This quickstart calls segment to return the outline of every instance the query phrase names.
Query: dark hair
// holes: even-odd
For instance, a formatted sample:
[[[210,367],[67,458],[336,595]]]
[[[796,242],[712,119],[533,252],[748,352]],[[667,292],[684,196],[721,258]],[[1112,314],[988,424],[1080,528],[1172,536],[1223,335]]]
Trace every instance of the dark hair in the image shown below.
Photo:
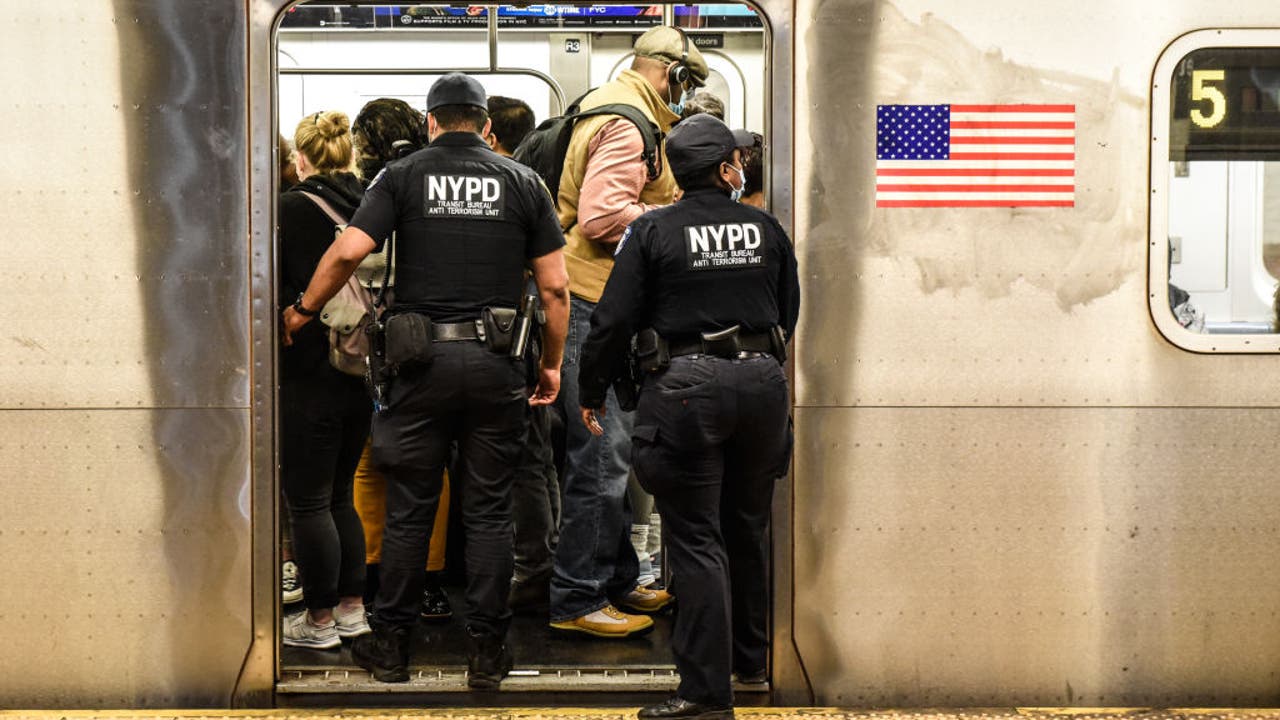
[[[746,176],[746,185],[744,191],[744,196],[752,195],[763,190],[763,137],[758,133],[752,132],[753,142],[751,146],[740,148],[742,159],[742,163]]]
[[[489,116],[492,121],[491,131],[507,152],[514,152],[524,138],[535,126],[533,111],[528,104],[518,99],[500,96],[489,96],[488,101]]]
[[[682,113],[682,120],[697,114],[709,114],[723,122],[725,118],[725,109],[723,101],[717,96],[709,92],[699,91],[692,96],[684,105]]]
[[[278,142],[278,149],[280,164],[280,191],[282,192],[299,183],[294,158],[294,152],[289,142],[283,135],[279,133]]]
[[[482,132],[489,116],[485,108],[468,104],[441,105],[432,110],[428,114],[434,117],[441,130],[446,132],[455,131],[473,132],[478,133]]]
[[[423,114],[402,100],[394,98],[379,98],[366,103],[355,119],[353,130],[358,154],[357,165],[365,180],[370,180],[389,162],[403,156],[404,141],[408,143],[410,152],[426,145],[427,140]]]

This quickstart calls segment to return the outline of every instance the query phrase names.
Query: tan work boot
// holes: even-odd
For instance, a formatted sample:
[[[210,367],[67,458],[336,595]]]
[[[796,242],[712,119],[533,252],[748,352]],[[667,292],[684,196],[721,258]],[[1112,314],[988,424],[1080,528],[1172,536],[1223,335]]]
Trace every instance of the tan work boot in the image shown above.
[[[663,589],[657,589],[639,586],[619,600],[617,604],[629,611],[648,614],[658,612],[673,602],[675,597]]]
[[[601,638],[619,639],[643,635],[652,630],[654,624],[651,618],[641,615],[632,615],[621,612],[612,605],[608,605],[601,609],[580,617],[569,620],[549,623],[552,629],[561,631],[582,633]]]

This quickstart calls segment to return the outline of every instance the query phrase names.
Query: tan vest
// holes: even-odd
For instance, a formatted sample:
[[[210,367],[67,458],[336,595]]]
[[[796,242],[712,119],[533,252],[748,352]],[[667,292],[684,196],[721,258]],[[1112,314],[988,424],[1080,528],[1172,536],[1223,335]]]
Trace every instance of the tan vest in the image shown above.
[[[585,119],[574,127],[567,153],[558,194],[558,216],[562,228],[567,228],[565,257],[572,293],[590,302],[598,302],[613,265],[613,244],[606,245],[585,238],[577,221],[581,186],[585,176],[589,142],[606,123],[622,116],[604,115]],[[595,90],[583,100],[581,106],[583,110],[613,103],[624,103],[641,109],[665,135],[678,118],[643,76],[630,70],[624,70],[619,77]],[[668,204],[672,202],[676,184],[665,158],[665,143],[659,138],[659,176],[644,186],[638,199],[645,204]]]

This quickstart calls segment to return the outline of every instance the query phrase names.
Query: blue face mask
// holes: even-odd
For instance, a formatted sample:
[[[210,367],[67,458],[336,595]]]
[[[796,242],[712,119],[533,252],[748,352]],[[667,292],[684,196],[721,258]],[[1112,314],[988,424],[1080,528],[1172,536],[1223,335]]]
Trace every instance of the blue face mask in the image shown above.
[[[689,93],[687,90],[682,90],[679,102],[669,102],[668,105],[670,110],[677,115],[682,115],[685,103],[688,99]]]
[[[746,181],[745,171],[731,164],[727,165],[738,174],[741,180],[741,185],[731,190],[730,197],[733,202],[740,202],[741,199],[745,191]]]

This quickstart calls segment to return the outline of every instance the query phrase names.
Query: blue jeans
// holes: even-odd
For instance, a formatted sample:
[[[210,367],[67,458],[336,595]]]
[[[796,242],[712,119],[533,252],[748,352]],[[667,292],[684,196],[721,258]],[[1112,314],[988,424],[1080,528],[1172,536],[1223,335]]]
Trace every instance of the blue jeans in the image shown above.
[[[630,514],[627,491],[634,414],[620,409],[612,389],[607,396],[605,416],[600,420],[605,434],[596,438],[580,421],[578,376],[580,349],[590,329],[590,317],[596,305],[575,296],[571,298],[569,326],[562,369],[560,401],[563,405],[566,421],[565,468],[563,482],[560,536],[556,551],[551,588],[551,622],[569,620],[602,609],[613,599],[634,589],[638,573],[637,556],[630,542]]]

